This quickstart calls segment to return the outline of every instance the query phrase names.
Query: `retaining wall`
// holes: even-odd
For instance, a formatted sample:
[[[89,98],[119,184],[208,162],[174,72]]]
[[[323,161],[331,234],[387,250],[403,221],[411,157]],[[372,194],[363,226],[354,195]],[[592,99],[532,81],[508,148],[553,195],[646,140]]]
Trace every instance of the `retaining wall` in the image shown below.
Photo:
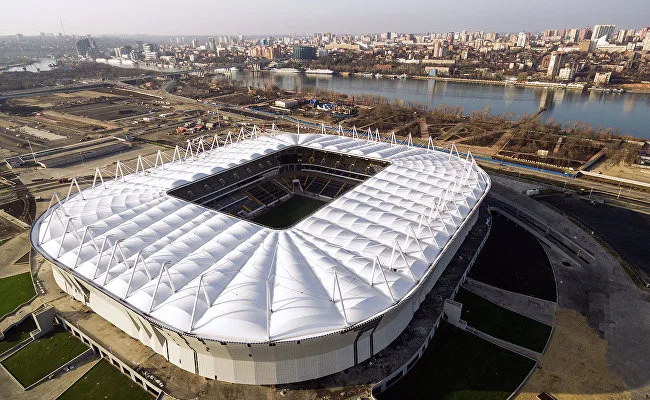
[[[136,371],[123,361],[114,355],[107,349],[103,345],[99,343],[61,316],[56,314],[56,319],[61,323],[63,327],[88,345],[93,352],[104,358],[121,372],[149,392],[157,397],[164,393],[161,388],[156,386],[142,375]]]

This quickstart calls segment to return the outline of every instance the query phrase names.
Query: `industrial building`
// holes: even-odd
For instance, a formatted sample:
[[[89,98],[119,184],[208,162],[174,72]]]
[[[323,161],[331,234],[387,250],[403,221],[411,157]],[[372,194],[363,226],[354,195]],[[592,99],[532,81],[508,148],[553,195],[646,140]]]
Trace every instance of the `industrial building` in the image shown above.
[[[30,239],[36,250],[52,263],[57,285],[129,335],[141,341],[180,368],[211,379],[248,384],[279,384],[309,380],[343,371],[379,353],[402,333],[478,218],[478,209],[490,187],[490,179],[468,155],[382,141],[378,136],[303,134],[272,132],[268,135],[218,141],[188,148],[183,158],[178,148],[168,161],[159,154],[149,169],[140,161],[134,173],[124,174],[119,162],[112,180],[97,173],[93,186],[78,193],[73,181],[68,198],[54,198],[50,208],[34,224]],[[323,205],[282,230],[255,222],[258,215],[269,213],[296,195],[320,200]]]

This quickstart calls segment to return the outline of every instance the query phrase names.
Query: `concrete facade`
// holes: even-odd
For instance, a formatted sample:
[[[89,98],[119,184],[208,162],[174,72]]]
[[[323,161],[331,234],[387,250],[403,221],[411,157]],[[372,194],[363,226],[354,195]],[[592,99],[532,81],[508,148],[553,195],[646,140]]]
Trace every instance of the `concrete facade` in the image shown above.
[[[336,373],[366,360],[386,347],[405,329],[422,301],[443,272],[477,219],[478,206],[457,232],[456,236],[412,295],[402,300],[381,317],[346,331],[309,339],[268,344],[227,343],[201,339],[156,324],[67,270],[53,264],[53,274],[56,282],[63,290],[132,337],[140,341],[182,369],[211,379],[255,385],[303,381]]]

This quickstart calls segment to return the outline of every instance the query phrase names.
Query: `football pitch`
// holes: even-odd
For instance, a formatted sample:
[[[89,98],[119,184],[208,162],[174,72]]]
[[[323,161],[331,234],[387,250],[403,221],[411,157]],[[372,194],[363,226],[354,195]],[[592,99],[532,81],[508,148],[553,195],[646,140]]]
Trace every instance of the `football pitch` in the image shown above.
[[[252,221],[276,229],[284,229],[293,225],[314,212],[324,206],[327,202],[299,195],[295,195],[288,200],[281,204],[271,208],[266,212],[254,218]]]

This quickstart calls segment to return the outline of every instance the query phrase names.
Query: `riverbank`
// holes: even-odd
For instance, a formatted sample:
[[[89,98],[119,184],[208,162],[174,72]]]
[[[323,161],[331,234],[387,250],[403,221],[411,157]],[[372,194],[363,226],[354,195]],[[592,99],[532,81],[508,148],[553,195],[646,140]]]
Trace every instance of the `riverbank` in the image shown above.
[[[558,83],[554,82],[532,81],[518,82],[520,81],[496,80],[474,79],[443,77],[432,77],[428,76],[424,77],[420,76],[414,76],[409,79],[424,80],[430,80],[446,82],[450,82],[470,84],[478,84],[502,86],[515,86],[534,87],[548,89],[558,89],[565,90],[563,89],[582,91],[586,89],[588,85],[580,83]]]
[[[650,139],[650,132],[647,128],[647,117],[650,113],[650,102],[646,96],[628,96],[624,94],[574,90],[547,90],[541,87],[506,85],[502,82],[483,80],[469,82],[465,79],[437,77],[433,79],[422,77],[411,79],[372,79],[352,76],[348,77],[337,75],[324,77],[315,75],[292,74],[248,73],[240,70],[222,78],[251,88],[277,87],[284,90],[299,90],[304,86],[344,94],[351,98],[360,98],[364,96],[377,96],[409,104],[417,104],[433,110],[443,105],[461,108],[466,115],[471,115],[475,111],[484,111],[488,106],[490,115],[512,114],[513,119],[529,114],[542,107],[548,108],[542,118],[546,121],[581,125],[584,120],[597,132],[601,126],[603,131],[610,126],[612,133]]]
[[[413,76],[408,79],[418,80],[422,80],[426,81],[431,80],[435,81],[450,82],[462,83],[475,84],[494,85],[499,86],[505,86],[507,85],[506,81],[489,80],[481,79],[452,78],[450,77],[426,76]]]

